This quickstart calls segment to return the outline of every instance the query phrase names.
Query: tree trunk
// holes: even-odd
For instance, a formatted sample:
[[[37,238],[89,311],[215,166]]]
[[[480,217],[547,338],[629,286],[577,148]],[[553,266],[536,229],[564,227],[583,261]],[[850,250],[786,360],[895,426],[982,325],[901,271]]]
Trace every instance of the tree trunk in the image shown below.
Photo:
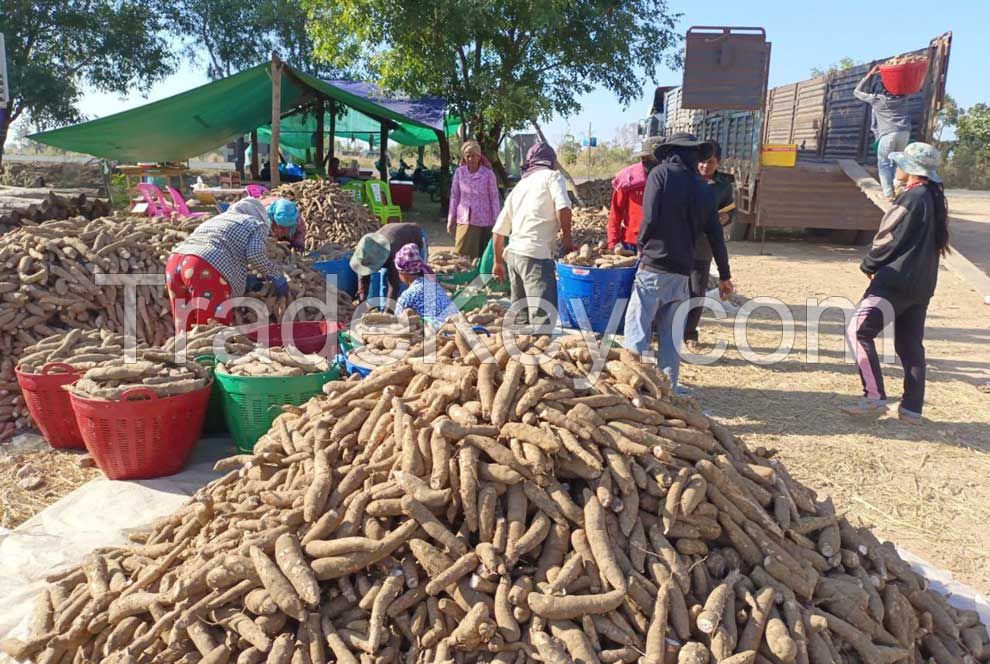
[[[0,119],[0,173],[3,169],[3,164],[4,146],[6,138],[7,137],[10,123],[9,115],[8,115],[10,108],[4,110]]]
[[[448,211],[450,191],[450,167],[451,159],[449,139],[441,129],[437,133],[440,155],[440,200],[441,214],[445,219]]]
[[[499,153],[499,141],[501,132],[501,128],[495,128],[490,131],[480,131],[477,135],[477,139],[480,145],[483,154],[489,160],[496,175],[498,182],[501,187],[506,187],[508,182],[508,175],[504,165],[501,160]]]
[[[578,205],[584,206],[584,203],[579,193],[575,182],[569,173],[558,160],[557,169],[571,186]],[[532,123],[542,143],[548,143],[544,134],[543,133],[541,128],[535,119],[533,119]]]

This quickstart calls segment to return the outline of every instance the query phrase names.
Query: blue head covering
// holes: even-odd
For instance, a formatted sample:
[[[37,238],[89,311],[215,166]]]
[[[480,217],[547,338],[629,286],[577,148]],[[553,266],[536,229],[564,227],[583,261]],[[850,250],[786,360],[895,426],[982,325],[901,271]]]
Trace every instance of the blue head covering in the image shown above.
[[[285,199],[278,199],[270,204],[267,210],[269,218],[277,225],[281,227],[290,228],[296,227],[298,219],[298,209],[295,202]]]

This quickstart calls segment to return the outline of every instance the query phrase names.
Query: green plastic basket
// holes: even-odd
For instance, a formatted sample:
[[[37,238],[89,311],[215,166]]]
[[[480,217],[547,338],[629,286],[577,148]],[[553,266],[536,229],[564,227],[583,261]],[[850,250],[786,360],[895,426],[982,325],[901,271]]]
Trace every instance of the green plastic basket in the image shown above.
[[[214,380],[203,425],[203,435],[225,434],[228,430],[224,415],[223,398],[222,390],[214,375]],[[195,358],[196,362],[210,369],[210,373],[214,374],[216,359],[214,355],[203,355]]]
[[[250,453],[258,439],[268,431],[284,405],[302,405],[314,396],[322,394],[322,388],[325,383],[340,379],[341,373],[339,366],[334,366],[328,372],[289,377],[261,376],[236,376],[218,373],[215,378],[222,388],[225,419],[227,426],[238,449],[243,452]]]
[[[474,289],[463,289],[454,295],[452,299],[454,303],[462,313],[478,309],[484,306],[488,300],[488,295],[484,292],[477,292],[472,295],[469,291]]]
[[[491,275],[493,271],[494,257],[493,241],[490,240],[480,261],[478,267],[478,274]],[[507,293],[511,290],[507,279],[499,281],[492,278],[485,286],[490,292]]]
[[[468,284],[478,276],[479,272],[478,267],[476,266],[470,270],[465,272],[436,274],[437,282],[445,286],[462,286]]]

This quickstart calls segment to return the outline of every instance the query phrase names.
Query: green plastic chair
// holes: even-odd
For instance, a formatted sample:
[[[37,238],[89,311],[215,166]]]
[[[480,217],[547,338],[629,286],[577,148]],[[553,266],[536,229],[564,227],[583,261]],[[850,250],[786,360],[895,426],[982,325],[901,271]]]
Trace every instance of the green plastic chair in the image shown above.
[[[366,201],[373,213],[380,217],[382,225],[388,223],[390,218],[396,218],[400,223],[402,220],[402,212],[399,206],[392,204],[391,193],[388,184],[380,180],[369,180],[365,182]]]
[[[351,192],[356,201],[361,204],[366,204],[365,187],[363,182],[359,180],[352,180],[340,186],[343,190]]]

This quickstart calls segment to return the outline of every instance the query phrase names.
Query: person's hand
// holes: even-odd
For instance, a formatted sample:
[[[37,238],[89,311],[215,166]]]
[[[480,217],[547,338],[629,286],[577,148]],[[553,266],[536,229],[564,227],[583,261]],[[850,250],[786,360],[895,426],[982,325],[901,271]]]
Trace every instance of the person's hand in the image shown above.
[[[870,76],[871,76],[879,72],[880,66],[881,65],[877,64],[872,67],[868,74]]]
[[[496,280],[501,281],[505,279],[506,275],[505,265],[503,261],[497,261],[493,263],[492,273]]]
[[[256,292],[261,290],[263,286],[263,280],[253,275],[247,275],[245,285],[245,290],[248,292]]]
[[[456,231],[456,225],[457,225],[455,220],[451,219],[452,220],[448,220],[447,227],[447,232],[452,235],[454,235]]]
[[[574,248],[572,240],[570,237],[564,237],[561,244],[562,253],[565,255],[574,251]]]
[[[295,241],[289,242],[292,248],[298,251],[304,251],[305,249],[304,241],[300,239],[299,241]]]
[[[730,221],[730,216],[728,212],[724,212],[719,214],[719,221],[722,226],[726,226]]]
[[[271,278],[271,280],[276,294],[280,297],[287,296],[289,293],[288,279],[283,275],[278,275]]]
[[[727,279],[719,281],[719,289],[720,299],[724,300],[728,300],[733,293],[734,289],[732,281]]]

